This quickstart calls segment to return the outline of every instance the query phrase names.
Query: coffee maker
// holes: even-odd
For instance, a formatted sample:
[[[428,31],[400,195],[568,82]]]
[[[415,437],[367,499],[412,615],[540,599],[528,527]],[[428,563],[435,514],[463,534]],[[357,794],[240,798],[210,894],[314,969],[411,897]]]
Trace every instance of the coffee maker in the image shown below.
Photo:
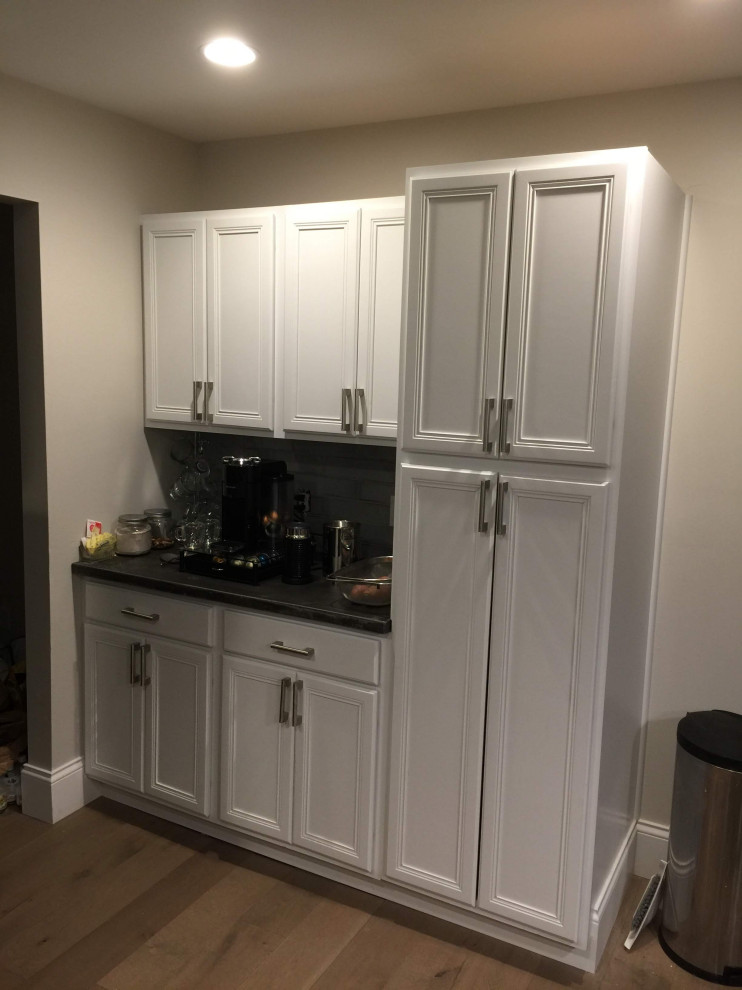
[[[287,473],[285,461],[263,460],[258,456],[246,457],[223,456],[224,474],[222,492],[222,540],[242,544],[245,552],[251,553],[281,546],[286,528],[292,520],[293,490],[293,475]]]

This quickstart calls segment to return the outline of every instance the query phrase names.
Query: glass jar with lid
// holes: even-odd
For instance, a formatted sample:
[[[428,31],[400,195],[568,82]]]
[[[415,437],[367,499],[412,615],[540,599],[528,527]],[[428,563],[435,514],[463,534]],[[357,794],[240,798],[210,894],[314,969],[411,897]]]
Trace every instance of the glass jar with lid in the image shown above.
[[[115,529],[116,542],[116,553],[122,555],[138,555],[148,553],[152,546],[152,530],[146,516],[142,514],[123,514],[118,517],[118,522]]]
[[[171,510],[167,508],[151,508],[143,510],[152,532],[152,548],[156,550],[161,550],[169,548],[175,543],[174,533],[174,529]]]

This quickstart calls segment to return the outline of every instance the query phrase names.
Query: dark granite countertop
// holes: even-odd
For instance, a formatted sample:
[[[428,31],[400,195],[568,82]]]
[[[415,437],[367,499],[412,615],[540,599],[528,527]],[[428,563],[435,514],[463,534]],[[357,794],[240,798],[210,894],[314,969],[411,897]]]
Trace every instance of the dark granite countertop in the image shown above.
[[[356,605],[343,598],[337,586],[325,580],[318,570],[314,581],[306,585],[287,585],[278,577],[269,578],[256,586],[178,571],[178,563],[163,565],[157,552],[135,557],[115,557],[111,560],[95,562],[79,561],[72,564],[72,572],[81,576],[109,582],[131,584],[145,588],[233,605],[380,634],[390,633],[391,627],[390,608]]]

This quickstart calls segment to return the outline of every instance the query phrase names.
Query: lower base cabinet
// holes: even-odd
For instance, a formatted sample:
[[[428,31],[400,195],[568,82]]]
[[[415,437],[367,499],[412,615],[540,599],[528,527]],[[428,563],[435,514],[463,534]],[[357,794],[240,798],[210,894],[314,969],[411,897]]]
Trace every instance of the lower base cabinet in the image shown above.
[[[88,622],[85,629],[85,652],[87,725],[86,738],[86,772],[94,778],[144,794],[201,815],[208,815],[207,755],[209,732],[208,692],[211,679],[212,653],[154,636],[139,636],[134,632]]]
[[[367,872],[373,868],[373,823],[378,691],[307,673],[283,665],[230,656],[223,657],[222,702],[221,819],[243,829],[284,842]]]

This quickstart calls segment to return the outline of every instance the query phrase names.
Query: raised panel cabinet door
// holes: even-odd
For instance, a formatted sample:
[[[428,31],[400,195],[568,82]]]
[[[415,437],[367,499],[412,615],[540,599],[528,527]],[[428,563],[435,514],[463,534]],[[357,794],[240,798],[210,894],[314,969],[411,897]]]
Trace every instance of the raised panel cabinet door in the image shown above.
[[[316,205],[285,210],[284,380],[284,428],[289,431],[349,434],[352,428],[352,391],[355,385],[357,330],[359,209],[348,203]]]
[[[403,449],[470,455],[497,453],[498,420],[503,349],[505,293],[512,176],[509,172],[440,179],[412,178],[408,203],[409,239]]]
[[[294,733],[291,722],[291,702],[294,671],[276,664],[224,656],[222,667],[222,709],[220,817],[241,828],[288,842],[291,834],[293,754]]]
[[[402,466],[397,496],[401,508],[395,530],[395,568],[392,609],[395,664],[393,696],[387,875],[410,886],[469,905],[475,902],[478,849],[492,565],[495,476],[487,473]]]
[[[145,718],[145,769],[144,792],[152,797],[203,815],[208,814],[207,763],[207,744],[210,728],[208,694],[211,677],[212,654],[163,639],[148,636],[144,662]]]
[[[208,378],[206,384],[205,407],[208,422],[220,425],[266,430],[273,429],[274,315],[274,273],[275,219],[273,214],[247,211],[237,216],[207,218]]]
[[[359,435],[396,438],[398,413],[403,282],[404,216],[404,201],[400,200],[399,205],[382,208],[363,208],[361,212],[361,230],[357,385],[354,408],[355,430]]]
[[[590,913],[592,846],[588,793],[597,750],[592,744],[595,684],[599,674],[599,617],[607,485],[538,480],[501,475],[500,532],[496,539],[481,842],[482,846],[478,906],[508,922],[574,943],[585,942]]]
[[[299,674],[295,686],[294,720],[295,724],[294,845],[336,860],[346,865],[369,871],[373,868],[373,819],[376,755],[378,691],[354,686],[319,676]]]
[[[144,338],[145,348],[145,419],[158,422],[190,423],[203,421],[206,373],[205,219],[174,217],[147,218],[142,225]]]
[[[131,790],[140,791],[142,787],[142,718],[141,657],[137,635],[88,622],[85,626],[85,687],[86,691],[85,770],[90,776]]]
[[[591,166],[524,171],[516,174],[515,185],[508,322],[503,398],[508,408],[503,413],[504,453],[513,458],[593,464],[608,464],[614,411],[619,283],[626,198],[626,165],[616,164],[598,168]]]

